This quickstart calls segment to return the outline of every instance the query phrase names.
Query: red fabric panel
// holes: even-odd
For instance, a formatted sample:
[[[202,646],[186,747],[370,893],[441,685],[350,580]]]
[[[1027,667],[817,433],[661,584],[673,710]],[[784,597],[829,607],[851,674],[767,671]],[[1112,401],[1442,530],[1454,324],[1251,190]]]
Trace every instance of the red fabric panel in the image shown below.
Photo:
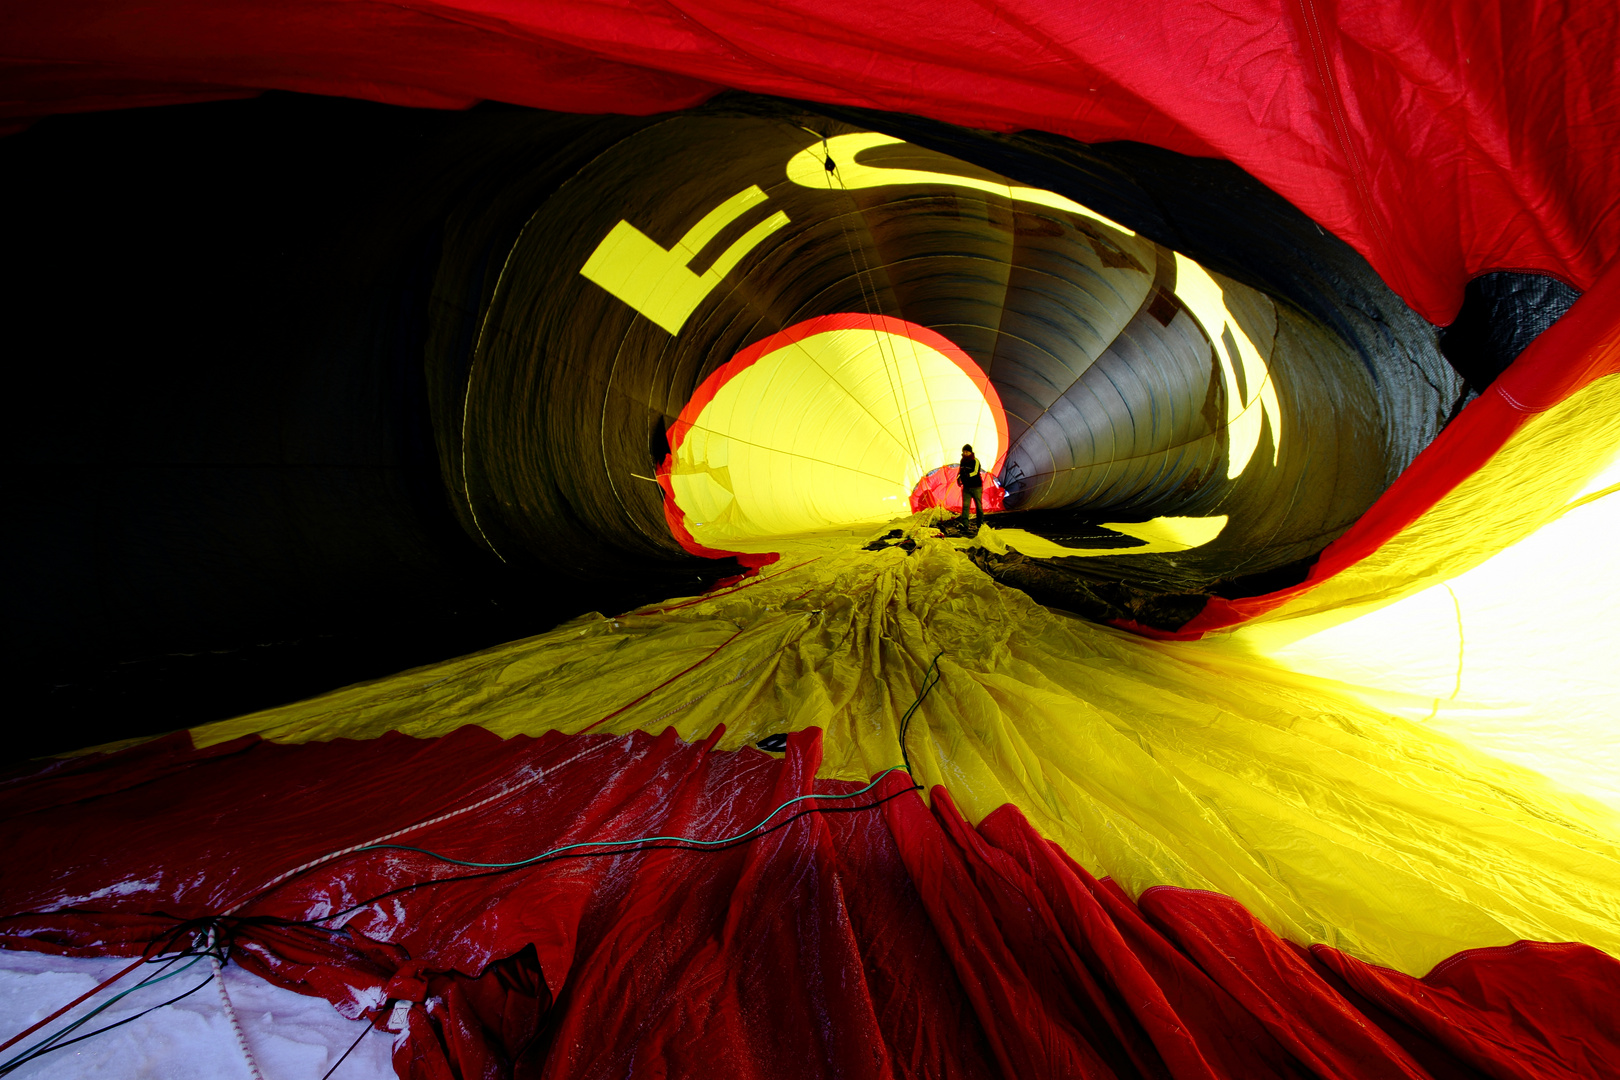
[[[33,116],[105,106],[123,87],[175,97],[192,89],[199,101],[243,90],[279,89],[359,98],[417,107],[464,108],[487,98],[565,111],[645,113],[697,104],[719,89],[712,81],[641,69],[479,13],[447,6],[390,4],[364,0],[292,0],[271,5],[165,0],[156,5],[86,0],[65,0],[48,12],[8,8],[0,14],[0,38],[17,47],[6,50],[4,115]]]
[[[955,837],[947,833],[920,800],[908,798],[884,806],[910,877],[921,885],[922,902],[953,963],[956,976],[986,1031],[998,1066],[1004,1076],[1110,1077],[1114,1074],[1103,1054],[1086,1040],[1087,1017],[1077,1008],[1079,1001],[1063,999],[1064,980],[1039,956],[1033,971],[1024,964],[1042,937],[1041,912],[1027,909],[1012,927],[999,924],[1005,898],[984,894]],[[947,827],[960,819],[944,799]],[[1107,1053],[1117,1061],[1119,1053]]]
[[[963,492],[957,480],[959,465],[951,464],[932,471],[921,478],[914,487],[909,497],[909,505],[913,513],[934,507],[941,507],[954,513],[962,510]],[[986,472],[982,495],[983,510],[987,514],[1005,511],[1005,491],[994,479],[995,473]]]
[[[1361,251],[1398,292],[1433,322],[1450,321],[1469,277],[1495,269],[1537,270],[1588,288],[1620,251],[1620,157],[1611,152],[1620,112],[1620,23],[1607,5],[1518,0],[1475,6],[1294,0],[1185,4],[1014,0],[1010,3],[799,0],[772,5],[714,0],[669,5],[642,0],[455,0],[404,5],[352,0],[306,0],[285,4],[63,0],[50,4],[14,4],[1,14],[5,116],[36,116],[103,105],[127,89],[131,102],[277,88],[453,108],[486,98],[561,110],[649,112],[694,104],[722,86],[809,100],[881,108],[1000,130],[1034,128],[1092,141],[1126,138],[1238,163]]]
[[[1230,898],[1192,890],[1151,888],[1140,897],[1141,909],[1169,932],[1179,946],[1271,1033],[1287,1049],[1319,1075],[1385,1077],[1406,1080],[1427,1075],[1395,1041],[1363,1017],[1325,983],[1295,951]]]
[[[663,850],[570,860],[403,893],[352,919],[344,935],[297,927],[240,925],[234,958],[278,984],[326,997],[348,1015],[376,1015],[389,997],[423,1002],[395,1062],[407,1077],[504,1075],[528,1044],[548,1075],[640,1074],[635,1062],[651,1059],[675,1075],[890,1077],[943,1066],[964,1076],[986,1076],[984,1040],[897,859],[880,813],[805,817],[746,845],[715,854]],[[118,782],[113,761],[102,762],[103,790],[40,813],[14,813],[0,827],[12,864],[40,869],[0,879],[0,912],[73,909],[0,921],[0,944],[59,952],[130,955],[182,919],[225,909],[299,864],[505,791],[508,796],[409,834],[410,843],[481,861],[513,860],[565,842],[655,834],[725,836],[741,831],[786,799],[811,789],[820,751],[816,734],[795,736],[787,759],[681,743],[674,736],[499,738],[469,726],[432,742],[391,735],[371,743],[257,744],[230,757],[204,755],[141,786]],[[247,916],[323,914],[404,883],[468,872],[409,852],[352,854],[287,883],[244,910]],[[487,1020],[494,1015],[545,1017],[504,1035]],[[905,1051],[905,1063],[891,1064],[891,1047]]]
[[[1263,1077],[1295,1075],[1289,1055],[1250,1014],[1142,917],[1138,909],[1112,881],[1098,882],[1054,844],[1040,840],[1018,811],[1003,807],[980,824],[981,832],[1025,868],[1045,895],[1063,898],[1052,903],[1064,934],[1086,964],[1126,1000],[1177,1078],[1203,1075]]]
[[[1521,942],[1504,948],[1475,950],[1450,958],[1421,980],[1368,964],[1321,946],[1313,951],[1319,960],[1366,996],[1479,1069],[1505,1080],[1534,1080],[1572,1075],[1606,1075],[1620,1060],[1620,998],[1612,988],[1614,960],[1586,945]],[[1537,984],[1539,972],[1551,964],[1560,971],[1560,979],[1534,996],[1510,989]]]
[[[146,783],[172,772],[193,768],[198,762],[241,752],[259,741],[252,736],[193,751],[189,731],[180,731],[135,745],[115,754],[98,753],[52,760],[47,764],[30,763],[15,770],[12,776],[0,781],[0,817],[47,810],[86,798],[98,797],[120,789]]]
[[[898,773],[874,790],[722,851],[644,850],[485,874],[400,850],[346,854],[277,886],[222,926],[242,967],[382,1025],[391,999],[414,1002],[394,1062],[404,1078],[650,1075],[733,1077],[1067,1076],[1242,1080],[1270,1077],[1620,1077],[1614,1023],[1620,963],[1584,946],[1526,946],[1461,954],[1422,981],[1283,943],[1227,897],[1168,889],[1149,890],[1139,911],[1112,883],[1095,881],[1007,806],[973,829],[938,788],[931,811]],[[185,919],[225,910],[302,863],[421,821],[402,841],[476,861],[512,861],[562,843],[653,835],[732,836],[797,794],[851,792],[857,784],[815,781],[820,736],[796,733],[783,759],[642,734],[505,740],[472,726],[444,737],[280,746],[253,741],[197,752],[171,741],[75,763],[78,798],[64,801],[60,768],[12,783],[0,832],[13,868],[0,882],[1,946],[129,956]],[[308,925],[272,920],[318,917],[425,879],[440,883],[381,898],[346,920]]]

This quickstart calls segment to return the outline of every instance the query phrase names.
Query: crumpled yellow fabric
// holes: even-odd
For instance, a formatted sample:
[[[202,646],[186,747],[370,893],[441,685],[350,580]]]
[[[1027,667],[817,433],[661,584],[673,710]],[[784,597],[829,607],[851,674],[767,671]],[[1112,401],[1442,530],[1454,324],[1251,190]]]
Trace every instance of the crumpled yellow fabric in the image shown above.
[[[722,748],[740,747],[777,732],[815,726],[825,731],[824,776],[861,780],[902,761],[898,725],[936,655],[942,679],[921,704],[909,732],[910,760],[921,783],[945,785],[972,821],[1010,801],[1092,872],[1114,877],[1132,894],[1162,884],[1214,890],[1234,897],[1292,941],[1326,943],[1367,960],[1419,975],[1458,950],[1528,939],[1582,941],[1620,956],[1620,815],[1529,772],[1331,692],[1330,686],[1253,658],[1192,643],[1154,643],[1045,609],[987,576],[950,542],[913,526],[918,550],[861,551],[859,538],[825,538],[732,590],[610,618],[590,615],[534,638],[193,731],[199,745],[254,732],[275,740],[371,738],[393,729],[426,738],[475,722],[500,734],[674,729],[690,740],[725,726]]]
[[[391,729],[426,738],[475,722],[500,734],[674,729],[691,741],[725,726],[722,748],[738,748],[779,732],[817,726],[825,732],[824,776],[863,780],[902,761],[900,723],[936,657],[942,677],[917,710],[906,741],[918,781],[944,785],[973,822],[1009,802],[1096,874],[1111,876],[1134,895],[1155,884],[1210,889],[1236,898],[1279,933],[1419,976],[1456,951],[1523,940],[1581,941],[1620,956],[1620,811],[1389,711],[1341,681],[1292,671],[1265,655],[1279,644],[1458,574],[1557,517],[1620,443],[1620,377],[1605,377],[1527,424],[1492,461],[1371,558],[1266,617],[1262,626],[1196,642],[1156,643],[1044,608],[979,571],[962,549],[969,543],[939,537],[923,513],[903,523],[917,550],[863,550],[869,531],[840,528],[781,541],[782,560],[736,588],[609,618],[590,614],[540,636],[193,731],[199,746],[254,732],[278,741],[376,737]],[[1039,548],[1042,540],[986,530],[978,541],[994,550]]]

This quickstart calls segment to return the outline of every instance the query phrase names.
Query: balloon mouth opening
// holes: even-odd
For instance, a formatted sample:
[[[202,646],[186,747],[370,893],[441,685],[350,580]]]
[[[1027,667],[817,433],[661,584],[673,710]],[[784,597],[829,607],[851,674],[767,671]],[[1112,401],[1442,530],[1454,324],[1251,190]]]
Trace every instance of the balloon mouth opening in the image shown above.
[[[1007,419],[998,394],[978,364],[943,334],[898,318],[860,313],[840,313],[806,320],[747,347],[703,381],[669,431],[669,451],[658,471],[669,530],[686,551],[709,557],[755,556],[772,552],[783,540],[891,520],[917,510],[920,500],[951,506],[956,465],[941,466],[965,440],[979,448],[981,459],[999,465],[1007,446]]]

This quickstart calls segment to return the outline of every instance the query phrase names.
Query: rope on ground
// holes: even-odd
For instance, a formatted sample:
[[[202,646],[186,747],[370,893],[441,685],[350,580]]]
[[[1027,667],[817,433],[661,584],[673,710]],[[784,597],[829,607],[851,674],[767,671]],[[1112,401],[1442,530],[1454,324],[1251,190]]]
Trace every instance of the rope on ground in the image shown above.
[[[206,948],[221,1005],[253,1080],[265,1080],[251,1051],[226,987],[219,951],[215,948],[216,928],[210,926]]]
[[[151,946],[166,942],[159,955],[169,952],[181,935],[206,926],[206,941],[200,952],[190,953],[193,962],[207,955],[222,1007],[253,1080],[264,1080],[225,985],[223,969],[230,945],[219,941],[220,927],[240,909],[288,879],[344,855],[369,850],[407,850],[451,864],[501,872],[563,857],[605,855],[630,849],[655,850],[677,844],[687,851],[723,850],[758,838],[818,809],[806,809],[773,826],[771,822],[789,806],[813,800],[843,800],[856,798],[878,787],[889,774],[904,769],[913,785],[863,806],[826,808],[844,811],[872,809],[900,795],[920,789],[910,763],[907,742],[910,724],[931,690],[943,677],[937,666],[944,653],[940,652],[929,662],[916,697],[900,719],[898,738],[904,765],[885,769],[863,788],[843,794],[809,793],[786,800],[754,825],[733,836],[718,840],[658,835],[624,840],[580,842],[551,849],[531,858],[509,863],[484,863],[460,860],[418,847],[385,843],[390,839],[486,806],[526,786],[529,781],[509,787],[478,801],[394,831],[369,842],[334,851],[285,872],[221,915],[186,921],[153,941],[140,959],[7,1042],[0,1049],[9,1047],[108,987],[144,963],[153,962]],[[106,1002],[64,1030],[0,1066],[0,1077],[40,1056],[130,1022],[184,998],[201,988],[202,982],[172,1000],[77,1038],[61,1041],[62,1037],[121,999],[146,986],[177,975],[192,965],[188,964],[178,971],[152,976]],[[706,657],[596,724],[616,716],[713,656],[743,632],[741,628]],[[329,916],[327,920],[366,906],[389,895],[454,879],[432,879],[398,888]],[[322,1078],[328,1079],[364,1038],[365,1030]],[[304,925],[315,927],[320,920],[265,920],[286,926]],[[182,951],[165,964],[165,969],[189,953]]]
[[[413,831],[433,825],[491,804],[520,790],[539,777],[532,776],[523,782],[503,789],[481,800],[412,824],[364,842],[330,852],[291,869],[272,879],[252,894],[228,908],[222,915],[231,916],[287,880],[340,857],[360,851]]]

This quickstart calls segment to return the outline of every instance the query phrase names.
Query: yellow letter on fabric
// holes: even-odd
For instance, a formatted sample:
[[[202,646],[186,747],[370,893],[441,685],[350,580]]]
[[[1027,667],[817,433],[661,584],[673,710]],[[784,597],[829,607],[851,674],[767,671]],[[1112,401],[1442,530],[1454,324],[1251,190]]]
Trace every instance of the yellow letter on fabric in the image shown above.
[[[1282,411],[1265,359],[1227,309],[1220,286],[1199,264],[1176,252],[1177,277],[1174,291],[1201,325],[1209,339],[1222,372],[1227,402],[1226,427],[1229,437],[1227,478],[1234,479],[1242,473],[1257,450],[1264,420],[1269,418],[1272,434],[1272,465],[1276,464],[1282,436]],[[1223,347],[1223,331],[1230,333],[1237,355],[1234,359]],[[1240,384],[1236,363],[1241,363],[1243,380]]]
[[[864,165],[856,159],[861,152],[889,146],[906,145],[902,139],[876,133],[853,133],[837,136],[806,148],[790,159],[786,171],[787,179],[800,186],[818,189],[831,188],[835,180],[845,191],[900,185],[926,184],[945,185],[1004,196],[1011,199],[1086,217],[1128,236],[1136,236],[1133,231],[1069,199],[1048,191],[980,178],[937,171]],[[918,149],[919,156],[944,157]],[[829,156],[834,164],[829,169],[827,163]]]
[[[722,229],[768,197],[758,186],[751,186],[719,205],[694,226],[668,251],[626,221],[620,221],[589,257],[580,273],[673,335],[678,333],[689,316],[740,260],[773,233],[790,221],[785,213],[778,212],[753,227],[725,250],[709,269],[699,276],[688,265]]]

